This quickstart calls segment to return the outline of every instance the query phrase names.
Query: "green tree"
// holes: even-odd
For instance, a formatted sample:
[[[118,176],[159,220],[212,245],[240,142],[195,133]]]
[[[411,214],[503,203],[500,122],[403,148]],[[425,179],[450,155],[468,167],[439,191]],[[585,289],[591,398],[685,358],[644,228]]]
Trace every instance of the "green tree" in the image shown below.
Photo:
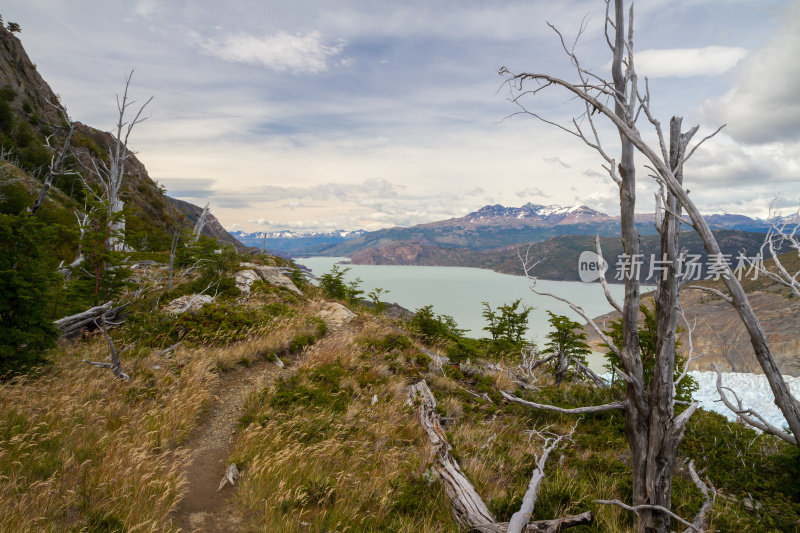
[[[49,293],[57,282],[54,259],[47,244],[53,239],[55,232],[36,219],[24,213],[18,216],[0,214],[0,376],[18,372],[43,361],[43,352],[54,345],[58,334],[47,310],[50,299]]]
[[[652,380],[654,366],[656,358],[656,333],[657,329],[655,313],[645,305],[641,305],[640,310],[642,317],[639,327],[639,340],[645,383],[645,387],[649,387]],[[692,395],[699,387],[696,380],[687,374],[681,382],[676,387],[676,399],[682,401],[691,401]],[[618,346],[622,346],[622,324],[620,319],[610,322],[610,328],[603,332]],[[676,338],[675,345],[674,381],[680,377],[686,362],[685,356],[679,351],[680,343]],[[608,362],[604,367],[610,372],[614,373],[614,369],[622,367],[621,362],[616,354],[610,350],[606,355]],[[679,327],[676,333],[684,331]]]
[[[429,343],[437,341],[458,340],[466,330],[459,329],[453,317],[449,315],[436,314],[433,310],[433,305],[428,305],[416,310],[414,315],[409,322],[411,329],[421,335],[425,341]]]
[[[21,32],[21,28],[19,24],[15,22],[8,22],[7,27],[8,31],[13,33],[17,32]]]
[[[588,344],[584,342],[587,336],[583,333],[581,324],[563,315],[556,315],[547,310],[550,317],[548,321],[552,328],[548,336],[549,341],[545,345],[543,353],[553,355],[556,360],[553,369],[557,386],[567,376],[570,366],[576,366],[576,362],[586,365],[586,355],[590,354],[591,350]]]
[[[523,343],[523,338],[528,328],[528,317],[533,308],[524,304],[520,310],[521,298],[511,303],[499,306],[496,310],[492,309],[488,302],[482,302],[484,309],[482,314],[490,324],[483,328],[491,334],[492,340],[505,351],[515,349]]]

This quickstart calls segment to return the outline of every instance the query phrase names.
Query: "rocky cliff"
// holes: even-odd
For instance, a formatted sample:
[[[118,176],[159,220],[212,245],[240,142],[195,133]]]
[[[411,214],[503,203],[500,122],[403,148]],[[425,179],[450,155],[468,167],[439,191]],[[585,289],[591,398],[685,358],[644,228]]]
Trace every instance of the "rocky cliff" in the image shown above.
[[[717,296],[705,291],[684,289],[680,298],[689,323],[694,329],[691,342],[694,348],[694,356],[703,355],[691,363],[690,370],[712,371],[714,362],[723,371],[763,373],[754,355],[749,336],[734,309],[726,302]],[[800,301],[786,290],[763,278],[743,282],[754,311],[766,333],[767,339],[782,373],[800,377]],[[679,326],[684,330],[678,334],[682,352],[687,354],[690,344],[689,329],[684,321],[679,319]],[[600,345],[600,338],[587,325],[585,329],[594,350],[602,352],[608,351]],[[800,259],[787,253],[784,263],[792,272],[800,271]],[[594,319],[601,326],[619,318],[619,313],[613,312]],[[726,292],[721,282],[705,282],[702,284]],[[642,300],[643,304],[652,306],[652,297],[646,295]]]

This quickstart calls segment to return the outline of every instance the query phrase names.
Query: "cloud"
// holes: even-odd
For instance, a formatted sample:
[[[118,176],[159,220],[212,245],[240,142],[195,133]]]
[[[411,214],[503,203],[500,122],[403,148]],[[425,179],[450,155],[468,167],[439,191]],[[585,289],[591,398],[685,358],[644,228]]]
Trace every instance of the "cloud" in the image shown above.
[[[728,93],[718,99],[705,102],[700,109],[705,116],[718,123],[727,123],[726,132],[737,141],[748,143],[762,143],[800,139],[800,101],[797,90],[800,80],[800,2],[795,0],[781,16],[782,24],[767,42],[745,59],[737,73],[737,83]]]
[[[141,0],[136,3],[134,8],[134,12],[138,15],[143,17],[147,17],[155,13],[159,8],[158,4],[156,0]]]
[[[551,195],[544,193],[541,189],[534,187],[529,187],[524,189],[523,189],[516,192],[516,196],[520,198],[537,197],[549,198]]]
[[[246,34],[230,35],[219,40],[209,39],[202,47],[209,54],[233,63],[243,63],[266,67],[277,72],[285,72],[314,74],[328,70],[328,59],[341,53],[347,43],[343,39],[332,43],[326,42],[320,32],[314,31],[304,34],[291,34],[281,31],[271,35],[258,36]],[[347,66],[353,63],[345,57],[340,64]]]
[[[566,169],[573,168],[568,164],[563,161],[563,160],[556,156],[552,157],[543,157],[543,160],[546,162],[559,165]]]
[[[748,49],[738,47],[716,46],[697,48],[650,49],[637,52],[635,56],[637,74],[641,76],[646,76],[650,78],[677,77],[681,78],[699,76],[712,76],[721,74],[731,69],[748,54]]]
[[[586,169],[583,173],[584,176],[604,179],[609,177],[608,174],[604,174],[598,171],[590,169]]]
[[[166,187],[168,196],[176,198],[209,198],[215,195],[216,192],[213,186],[215,180],[204,178],[167,178],[158,180]]]

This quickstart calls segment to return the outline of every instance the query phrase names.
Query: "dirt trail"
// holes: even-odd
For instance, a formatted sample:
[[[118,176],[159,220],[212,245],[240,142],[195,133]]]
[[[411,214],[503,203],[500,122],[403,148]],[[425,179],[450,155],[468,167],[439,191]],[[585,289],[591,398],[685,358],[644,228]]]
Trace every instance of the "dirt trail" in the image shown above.
[[[234,489],[228,484],[218,492],[219,485],[228,465],[226,461],[233,449],[237,435],[237,422],[242,412],[244,402],[249,393],[283,375],[287,375],[292,371],[287,368],[281,369],[272,362],[260,361],[248,367],[241,367],[223,374],[215,394],[217,398],[211,406],[205,420],[190,436],[186,445],[193,451],[186,473],[188,483],[187,492],[175,511],[175,524],[185,532],[229,532],[238,530],[243,518],[224,512],[224,502]]]

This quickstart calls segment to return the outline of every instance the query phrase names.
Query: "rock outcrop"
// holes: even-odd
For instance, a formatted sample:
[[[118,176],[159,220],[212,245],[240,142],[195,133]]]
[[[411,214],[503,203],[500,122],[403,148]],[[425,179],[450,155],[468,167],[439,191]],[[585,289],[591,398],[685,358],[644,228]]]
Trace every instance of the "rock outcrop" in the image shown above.
[[[248,295],[253,281],[262,280],[272,285],[285,288],[299,295],[303,294],[292,281],[289,277],[284,274],[279,267],[265,266],[252,263],[242,263],[241,265],[247,270],[238,271],[235,275],[237,285],[244,295]]]
[[[205,305],[213,302],[213,296],[202,294],[192,294],[190,295],[185,295],[175,299],[162,308],[162,312],[173,314],[180,314],[186,312],[195,312]]]
[[[712,371],[715,362],[723,372],[745,372],[759,374],[764,373],[754,355],[747,331],[731,305],[717,297],[706,292],[685,289],[681,294],[681,302],[684,307],[689,324],[694,328],[692,339],[695,356],[702,354],[700,358],[693,361],[689,370]],[[754,311],[766,333],[767,339],[781,371],[785,375],[800,376],[800,300],[788,297],[777,292],[759,291],[748,294]],[[682,353],[687,353],[689,346],[689,333],[685,323],[679,318],[679,325],[684,331],[678,333]],[[600,345],[600,338],[587,327],[588,340],[595,351],[602,352],[608,351]],[[594,319],[601,326],[619,318],[619,313],[613,312]],[[643,297],[643,303],[650,299]]]
[[[340,303],[334,302],[323,302],[319,304],[319,308],[317,314],[326,324],[330,328],[334,328],[341,327],[351,322],[357,315]]]

